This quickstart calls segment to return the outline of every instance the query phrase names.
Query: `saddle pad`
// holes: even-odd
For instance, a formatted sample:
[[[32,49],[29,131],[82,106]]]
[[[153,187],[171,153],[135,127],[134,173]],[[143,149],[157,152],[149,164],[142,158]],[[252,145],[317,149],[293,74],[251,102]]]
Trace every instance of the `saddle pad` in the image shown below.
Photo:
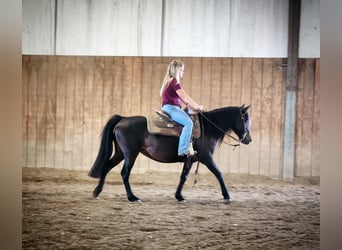
[[[158,115],[156,114],[145,118],[147,119],[147,128],[150,134],[155,134],[168,135],[175,136],[179,137],[183,126],[174,122],[168,122],[163,119]],[[195,138],[199,138],[201,134],[199,121],[198,116],[199,115],[191,115],[190,117],[192,120],[194,125],[193,127],[192,136]]]

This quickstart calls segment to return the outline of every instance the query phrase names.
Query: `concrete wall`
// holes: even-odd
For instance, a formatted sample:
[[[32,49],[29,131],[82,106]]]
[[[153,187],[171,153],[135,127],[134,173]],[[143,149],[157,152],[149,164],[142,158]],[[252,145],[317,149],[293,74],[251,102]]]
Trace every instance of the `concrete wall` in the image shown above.
[[[288,6],[288,1],[282,0],[116,0],[87,1],[82,0],[23,0],[22,41],[23,54],[42,55],[100,55],[123,56],[187,56],[210,57],[268,57],[275,58],[287,56]],[[307,58],[311,57],[316,58],[320,57],[320,19],[319,12],[320,4],[319,0],[302,0],[302,14],[299,57]]]

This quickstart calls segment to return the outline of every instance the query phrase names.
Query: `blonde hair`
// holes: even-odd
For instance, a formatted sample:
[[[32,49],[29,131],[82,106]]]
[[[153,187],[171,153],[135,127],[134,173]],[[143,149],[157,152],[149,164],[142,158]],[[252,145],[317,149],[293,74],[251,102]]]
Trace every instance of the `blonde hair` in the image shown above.
[[[164,90],[167,86],[171,79],[173,78],[177,80],[177,82],[180,82],[179,75],[179,71],[184,67],[184,63],[182,61],[176,60],[174,60],[170,62],[167,68],[166,74],[165,74],[160,91],[160,96],[162,96]]]

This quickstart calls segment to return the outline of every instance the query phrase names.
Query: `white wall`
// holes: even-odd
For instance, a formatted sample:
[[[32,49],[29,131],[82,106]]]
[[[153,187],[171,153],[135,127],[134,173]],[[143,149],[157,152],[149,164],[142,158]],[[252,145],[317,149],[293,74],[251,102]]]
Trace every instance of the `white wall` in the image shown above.
[[[110,0],[92,1],[74,0],[58,1],[57,34],[57,42],[56,53],[62,55],[115,55],[119,56],[132,55],[138,55],[151,56],[160,54],[161,22],[161,12],[162,2],[159,0],[149,0],[145,1],[129,0],[114,1]]]
[[[302,0],[301,13],[300,36],[299,57],[306,58],[320,58],[320,0]]]
[[[22,28],[23,54],[74,55],[105,55],[128,56],[174,56],[229,57],[287,57],[288,5],[288,1],[284,0],[117,0],[57,0],[57,15],[55,19],[55,0],[23,0],[23,21]],[[320,31],[319,0],[302,0],[302,14],[299,57],[320,57]]]
[[[288,6],[288,1],[282,1],[267,0],[257,1],[253,0],[235,1],[216,0],[206,1],[191,0],[189,1],[177,0],[166,3],[164,50],[164,55],[170,56],[177,55],[191,56],[238,57],[287,57]]]
[[[22,54],[47,54],[49,55],[54,54],[54,48],[55,36],[54,32],[55,28],[55,11],[54,0],[23,0],[22,3]]]

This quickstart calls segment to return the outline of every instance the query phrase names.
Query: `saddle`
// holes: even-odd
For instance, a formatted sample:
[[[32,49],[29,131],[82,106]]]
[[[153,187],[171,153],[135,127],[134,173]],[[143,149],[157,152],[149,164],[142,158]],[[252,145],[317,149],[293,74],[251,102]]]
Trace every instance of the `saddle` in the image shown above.
[[[166,112],[159,110],[155,110],[156,114],[149,117],[147,117],[147,126],[149,133],[154,134],[168,135],[175,136],[179,137],[183,127],[182,125],[172,120],[170,116]],[[193,122],[194,127],[193,125],[192,136],[195,138],[199,138],[201,134],[199,119],[197,114],[189,114],[189,115]]]

